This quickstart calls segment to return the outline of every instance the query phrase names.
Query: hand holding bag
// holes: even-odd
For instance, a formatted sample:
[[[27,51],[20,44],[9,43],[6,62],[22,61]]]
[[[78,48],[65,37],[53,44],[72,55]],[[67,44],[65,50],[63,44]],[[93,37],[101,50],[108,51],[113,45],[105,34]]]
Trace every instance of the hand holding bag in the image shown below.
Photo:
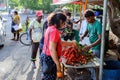
[[[16,32],[18,30],[22,30],[22,28],[21,23],[19,24],[15,24],[17,25],[12,26]]]

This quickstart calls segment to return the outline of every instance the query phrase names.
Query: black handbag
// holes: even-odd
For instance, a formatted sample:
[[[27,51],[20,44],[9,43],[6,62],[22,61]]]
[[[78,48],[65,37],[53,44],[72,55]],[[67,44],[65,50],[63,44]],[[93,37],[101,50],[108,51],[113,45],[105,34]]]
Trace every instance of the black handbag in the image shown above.
[[[51,74],[52,69],[55,67],[55,64],[51,64],[46,61],[45,58],[49,56],[46,55],[46,51],[48,47],[47,46],[49,39],[49,33],[48,35],[48,40],[46,45],[46,49],[44,54],[44,58],[42,64],[43,62],[42,67],[42,69],[43,73],[47,74]]]
[[[54,68],[55,64],[51,64],[45,61],[45,58],[43,60],[43,64],[42,69],[43,73],[47,74],[51,74],[52,69]],[[44,58],[45,56],[46,56],[45,54]]]
[[[12,26],[11,31],[12,33],[16,32],[14,28]]]

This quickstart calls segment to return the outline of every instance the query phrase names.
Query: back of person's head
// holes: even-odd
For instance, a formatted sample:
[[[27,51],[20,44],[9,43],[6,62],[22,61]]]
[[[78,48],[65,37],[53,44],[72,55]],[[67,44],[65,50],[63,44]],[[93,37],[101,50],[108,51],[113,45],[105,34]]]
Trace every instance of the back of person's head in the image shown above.
[[[28,15],[26,18],[26,22],[27,21],[30,19]]]
[[[62,10],[65,15],[69,12],[69,9],[65,8],[62,9]]]
[[[94,12],[91,10],[87,10],[85,13],[85,17],[87,18],[93,16],[95,16]]]
[[[16,11],[13,12],[16,14],[18,14],[18,12]]]
[[[71,17],[71,13],[69,12],[67,12],[66,15],[70,17]]]
[[[53,25],[56,24],[57,25],[56,28],[60,28],[60,20],[61,20],[63,24],[66,20],[66,16],[62,13],[60,12],[58,13],[51,13],[48,17],[48,23],[49,25]]]

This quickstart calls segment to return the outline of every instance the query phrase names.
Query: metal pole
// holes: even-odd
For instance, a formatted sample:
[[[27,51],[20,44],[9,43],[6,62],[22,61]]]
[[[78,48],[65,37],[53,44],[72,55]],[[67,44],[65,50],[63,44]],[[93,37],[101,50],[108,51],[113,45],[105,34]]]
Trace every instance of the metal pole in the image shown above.
[[[100,63],[100,65],[99,72],[100,70],[99,75],[99,80],[102,80],[103,72],[103,61],[104,55],[105,41],[105,32],[106,22],[106,18],[107,8],[107,4],[108,0],[104,0],[104,4],[103,13],[103,23],[102,32],[102,36],[101,47],[101,51],[100,60],[101,58]]]

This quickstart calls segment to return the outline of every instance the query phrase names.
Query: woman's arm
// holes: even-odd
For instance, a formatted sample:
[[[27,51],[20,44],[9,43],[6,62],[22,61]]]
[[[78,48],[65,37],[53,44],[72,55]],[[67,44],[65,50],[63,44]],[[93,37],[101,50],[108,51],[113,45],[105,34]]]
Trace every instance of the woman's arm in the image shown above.
[[[61,66],[58,58],[57,51],[57,42],[52,42],[51,40],[50,45],[50,50],[51,56],[57,67],[57,71],[60,72],[61,72]]]

